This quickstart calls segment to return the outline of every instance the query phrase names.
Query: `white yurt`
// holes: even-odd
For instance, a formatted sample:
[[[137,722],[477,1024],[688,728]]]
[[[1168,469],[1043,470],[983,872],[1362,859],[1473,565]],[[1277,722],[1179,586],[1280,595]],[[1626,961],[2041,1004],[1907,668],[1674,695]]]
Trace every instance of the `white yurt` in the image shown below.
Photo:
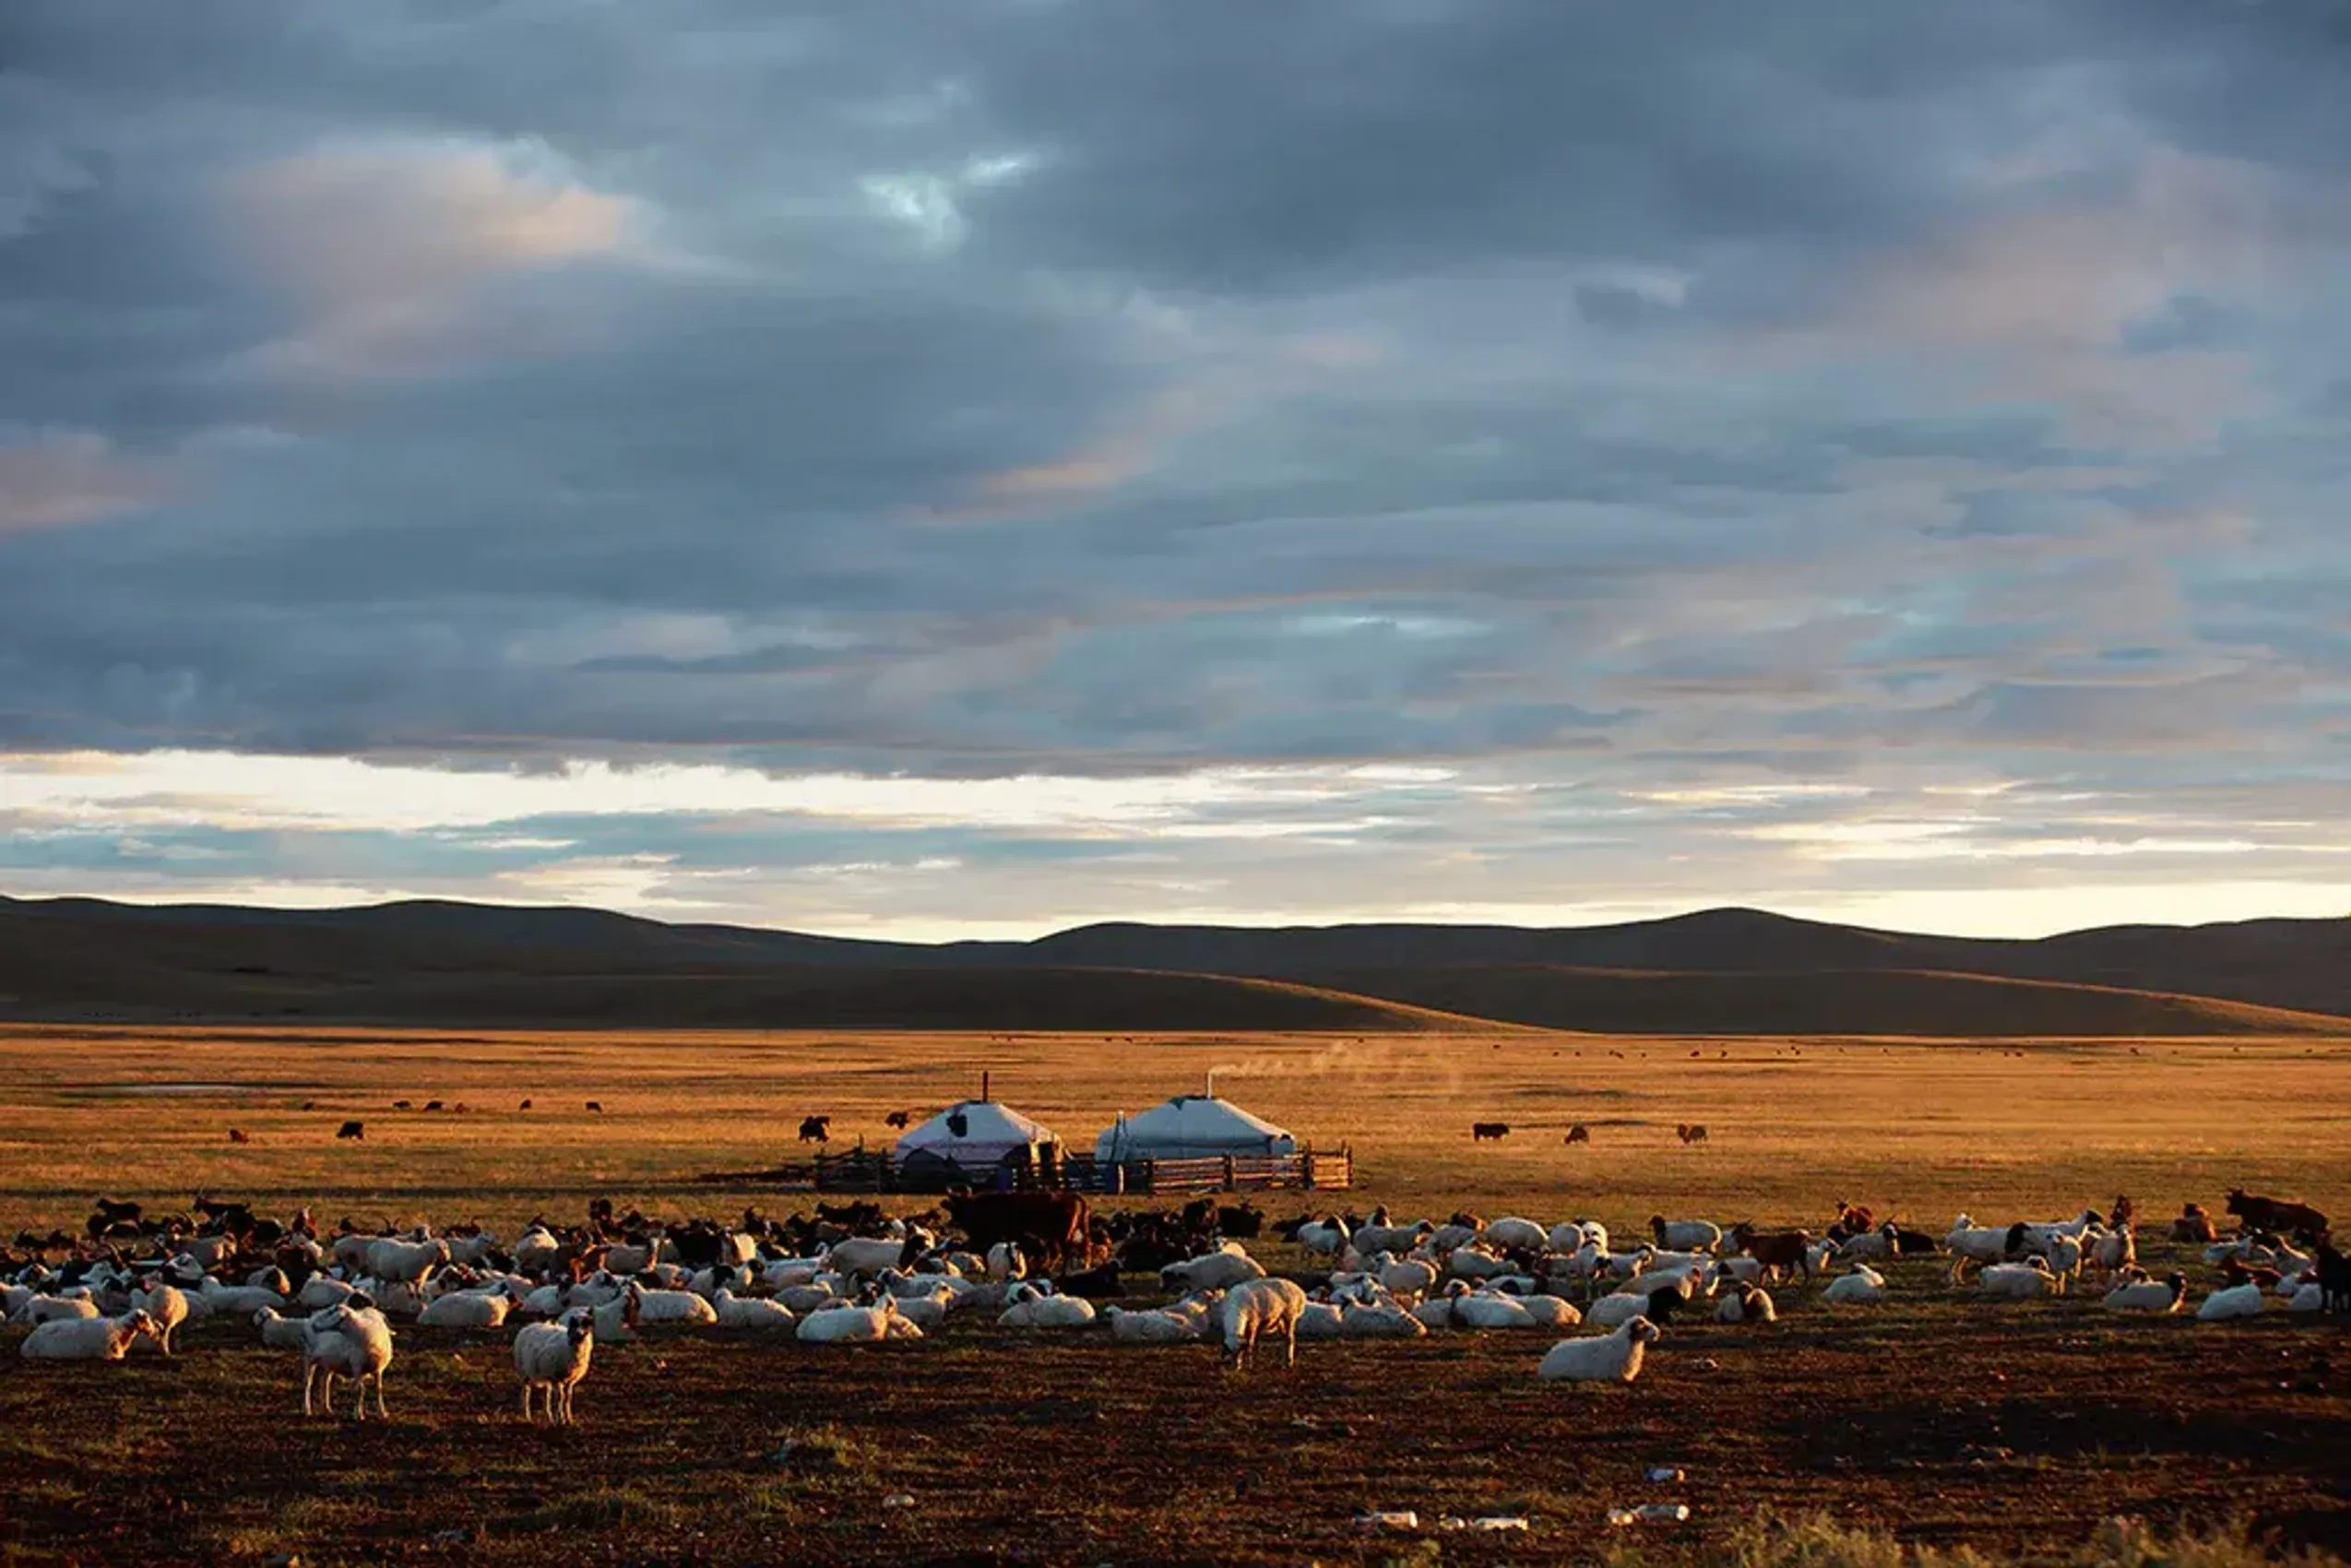
[[[1298,1143],[1289,1133],[1211,1093],[1179,1096],[1134,1116],[1122,1115],[1097,1139],[1096,1160],[1103,1165],[1155,1158],[1177,1158],[1234,1155],[1289,1155],[1297,1152]]]
[[[904,1134],[895,1146],[895,1158],[901,1170],[933,1170],[945,1176],[985,1177],[1010,1159],[1040,1162],[1048,1147],[1057,1152],[1061,1142],[1056,1133],[1003,1104],[986,1098],[956,1103]]]

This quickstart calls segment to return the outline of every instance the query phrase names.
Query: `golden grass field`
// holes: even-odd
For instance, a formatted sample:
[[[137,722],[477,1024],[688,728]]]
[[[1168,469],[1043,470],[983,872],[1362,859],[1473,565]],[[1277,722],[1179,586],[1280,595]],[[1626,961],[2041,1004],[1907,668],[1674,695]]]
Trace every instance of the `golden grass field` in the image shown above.
[[[1109,1121],[1204,1082],[1320,1146],[1352,1146],[1362,1193],[1409,1210],[1521,1208],[1538,1216],[1662,1210],[1819,1221],[1841,1197],[1932,1224],[1956,1214],[2059,1214],[2129,1191],[2147,1215],[2243,1183],[2351,1207],[2351,1042],[2286,1039],[2086,1042],[1621,1039],[1519,1031],[1375,1036],[980,1036],[968,1034],[548,1033],[42,1026],[0,1028],[0,1226],[75,1224],[98,1193],[184,1204],[194,1191],[347,1206],[356,1215],[512,1221],[540,1208],[570,1217],[587,1194],[606,1194],[671,1210],[734,1197],[683,1185],[696,1172],[768,1167],[805,1154],[793,1134],[803,1113],[831,1113],[835,1148],[887,1140],[887,1111],[927,1111],[976,1092],[984,1067],[998,1096],[1085,1147]],[[1473,1119],[1511,1123],[1508,1140],[1471,1145]],[[391,1111],[396,1099],[467,1104],[467,1113]],[[1672,1134],[1677,1122],[1704,1122],[1710,1141],[1684,1149]],[[1579,1120],[1593,1130],[1590,1146],[1563,1146],[1562,1129]],[[345,1117],[366,1120],[364,1144],[333,1139]]]
[[[145,1352],[116,1367],[23,1363],[0,1330],[0,1562],[331,1562],[1074,1563],[1652,1562],[1924,1568],[1883,1540],[1766,1524],[1811,1515],[2019,1561],[2250,1564],[2274,1545],[2351,1548],[2351,1399],[2338,1375],[2344,1321],[2272,1312],[2248,1324],[2118,1318],[2091,1286],[2053,1302],[1988,1303],[1931,1257],[1893,1266],[1894,1298],[1878,1309],[1829,1308],[1806,1286],[1781,1287],[1782,1322],[1762,1329],[1679,1320],[1632,1388],[1538,1384],[1531,1370],[1552,1335],[1469,1334],[1303,1346],[1297,1369],[1221,1372],[1211,1347],[1113,1348],[1106,1335],[1027,1336],[976,1315],[921,1343],[844,1348],[675,1328],[598,1354],[575,1430],[522,1427],[505,1339],[403,1325],[386,1424],[300,1417],[299,1367],[238,1321],[209,1320],[172,1360]],[[809,1196],[691,1186],[693,1173],[796,1160],[801,1115],[833,1114],[837,1146],[972,1092],[986,1067],[1000,1096],[1083,1145],[1110,1119],[1217,1075],[1217,1088],[1320,1145],[1351,1144],[1366,1185],[1348,1194],[1274,1194],[1268,1209],[1393,1203],[1407,1214],[1597,1215],[1626,1232],[1654,1211],[1823,1223],[1844,1197],[1940,1229],[1962,1207],[1989,1220],[2062,1215],[2128,1191],[2151,1218],[2244,1184],[2351,1207],[2351,1057],[2333,1039],[2055,1042],[1611,1039],[1507,1031],[1368,1037],[562,1034],[30,1027],[0,1030],[0,1229],[77,1225],[99,1193],[182,1208],[199,1188],[334,1221],[572,1218],[598,1193],[666,1215],[806,1207]],[[2195,1531],[2237,1521],[2257,1542],[2156,1552],[2112,1516]],[[1691,1523],[1609,1534],[1609,1506],[1664,1498],[1692,1504]],[[1495,1539],[1432,1532],[1442,1513],[1526,1515],[1529,1534]],[[2149,1228],[2144,1261],[2214,1283],[2198,1253]],[[1367,1537],[1357,1513],[1401,1506],[1428,1521],[1410,1539]],[[466,1114],[391,1111],[393,1099],[465,1101]],[[1471,1145],[1471,1120],[1511,1122],[1507,1141]],[[1688,1467],[1688,1481],[1660,1490],[1643,1480],[1654,1464]],[[1257,1250],[1276,1269],[1309,1261],[1270,1241]],[[1703,1120],[1710,1141],[1684,1149],[1671,1128]],[[366,1120],[363,1145],[333,1140],[346,1116]],[[1578,1119],[1594,1145],[1561,1146]]]

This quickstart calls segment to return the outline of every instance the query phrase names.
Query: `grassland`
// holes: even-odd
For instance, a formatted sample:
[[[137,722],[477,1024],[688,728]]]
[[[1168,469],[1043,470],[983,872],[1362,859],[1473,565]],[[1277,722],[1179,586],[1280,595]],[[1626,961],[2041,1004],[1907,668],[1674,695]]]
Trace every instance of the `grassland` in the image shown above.
[[[1939,1222],[1955,1214],[2066,1212],[2128,1190],[2150,1214],[2246,1182],[2300,1193],[2322,1206],[2351,1206],[2351,1043],[2305,1039],[2123,1041],[1618,1039],[1514,1031],[1368,1036],[1075,1036],[488,1033],[232,1028],[159,1030],[40,1026],[0,1028],[0,1223],[73,1223],[98,1191],[181,1203],[200,1188],[275,1201],[317,1198],[359,1211],[511,1221],[542,1206],[569,1216],[591,1194],[675,1200],[696,1172],[766,1167],[803,1150],[792,1135],[803,1113],[831,1113],[836,1145],[885,1141],[888,1111],[927,1111],[975,1093],[986,1069],[998,1095],[1085,1147],[1118,1111],[1137,1111],[1205,1081],[1319,1146],[1352,1145],[1371,1200],[1412,1207],[1679,1210],[1767,1219],[1817,1218],[1839,1196]],[[1509,1122],[1510,1139],[1472,1146],[1472,1120]],[[468,1105],[465,1114],[391,1110],[399,1099]],[[1709,1142],[1684,1149],[1672,1128],[1704,1122]],[[363,1145],[333,1139],[344,1118],[367,1122]],[[1564,1146],[1562,1130],[1579,1121],[1593,1131],[1590,1146]]]
[[[1886,1308],[1842,1316],[1787,1290],[1778,1326],[1677,1325],[1636,1386],[1592,1392],[1533,1383],[1545,1336],[1447,1335],[1407,1344],[1310,1344],[1296,1372],[1219,1373],[1206,1348],[1118,1350],[1096,1338],[1045,1340],[959,1322],[939,1341],[848,1350],[673,1333],[600,1357],[572,1432],[521,1428],[503,1343],[404,1329],[385,1427],[302,1421],[292,1365],[229,1324],[197,1329],[184,1356],[108,1368],[27,1366],[0,1335],[0,1560],[354,1561],[1256,1562],[1588,1561],[1637,1543],[1602,1523],[1609,1504],[1670,1498],[1693,1506],[1692,1524],[1633,1531],[1648,1561],[1886,1561],[1792,1539],[1776,1558],[1751,1538],[1758,1513],[1826,1514],[1925,1545],[2069,1556],[2119,1513],[2167,1526],[2238,1519],[2280,1539],[2351,1551],[2351,1417],[2339,1324],[2113,1322],[2092,1298],[1999,1306],[1952,1293],[1931,1262],[1903,1265]],[[1372,1037],[631,1036],[40,1028],[0,1033],[0,1229],[77,1221],[97,1192],[182,1204],[198,1188],[371,1220],[571,1215],[600,1192],[670,1213],[807,1199],[693,1187],[682,1177],[789,1158],[801,1113],[833,1113],[837,1141],[883,1137],[882,1115],[960,1098],[991,1068],[998,1094],[1075,1139],[1201,1079],[1320,1144],[1351,1143],[1368,1184],[1340,1202],[1638,1221],[1655,1210],[1818,1222],[1841,1196],[1919,1218],[2055,1216],[2128,1190],[2151,1215],[2246,1182],[2351,1209],[2351,1058],[2324,1039],[2114,1041],[1668,1040],[1487,1032]],[[1352,1522],[1363,1507],[1528,1515],[1528,1536],[1373,1539]],[[1471,1146],[1470,1120],[1510,1121],[1509,1140]],[[393,1099],[467,1103],[467,1113],[389,1111]],[[2149,1248],[2149,1264],[2205,1273],[2182,1249]],[[1656,1464],[1690,1471],[1679,1488],[1644,1485]],[[345,1116],[368,1122],[363,1146],[332,1139]],[[1712,1137],[1684,1149],[1671,1127],[1694,1119]],[[1590,1147],[1561,1145],[1572,1121],[1594,1129]]]

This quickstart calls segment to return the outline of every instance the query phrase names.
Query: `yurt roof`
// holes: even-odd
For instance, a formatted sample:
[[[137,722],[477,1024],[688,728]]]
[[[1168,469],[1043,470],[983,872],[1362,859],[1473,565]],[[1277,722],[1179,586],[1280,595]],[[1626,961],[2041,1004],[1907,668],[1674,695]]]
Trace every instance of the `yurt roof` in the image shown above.
[[[913,1150],[928,1148],[951,1153],[959,1147],[1005,1147],[1032,1143],[1059,1143],[1059,1134],[1027,1116],[995,1100],[965,1100],[948,1108],[905,1133],[896,1146],[901,1157]]]

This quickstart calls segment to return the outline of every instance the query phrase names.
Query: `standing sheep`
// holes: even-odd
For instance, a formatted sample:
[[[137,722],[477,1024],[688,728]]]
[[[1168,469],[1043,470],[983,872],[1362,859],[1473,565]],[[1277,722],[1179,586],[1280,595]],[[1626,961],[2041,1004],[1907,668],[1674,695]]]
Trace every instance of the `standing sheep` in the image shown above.
[[[555,1323],[529,1324],[518,1331],[514,1346],[515,1363],[521,1384],[521,1410],[527,1421],[534,1421],[533,1390],[543,1389],[549,1424],[572,1424],[572,1392],[589,1371],[595,1335],[595,1314],[592,1309],[575,1308]]]
[[[1306,1305],[1306,1295],[1297,1284],[1285,1279],[1263,1277],[1244,1280],[1229,1288],[1223,1302],[1222,1314],[1225,1355],[1233,1366],[1244,1365],[1261,1335],[1279,1334],[1285,1347],[1285,1367],[1294,1366],[1297,1326]]]

